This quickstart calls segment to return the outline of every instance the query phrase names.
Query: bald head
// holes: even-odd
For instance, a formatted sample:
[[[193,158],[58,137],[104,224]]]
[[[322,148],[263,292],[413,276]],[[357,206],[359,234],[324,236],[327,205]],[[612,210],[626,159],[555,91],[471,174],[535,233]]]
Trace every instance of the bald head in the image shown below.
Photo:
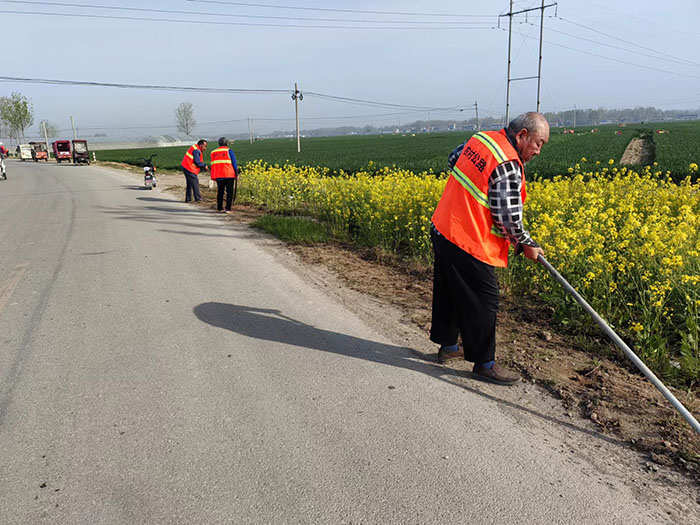
[[[528,112],[517,117],[510,122],[506,131],[509,137],[515,142],[517,150],[523,162],[526,163],[540,153],[542,146],[548,142],[550,132],[548,123],[545,117],[541,113],[535,112]]]

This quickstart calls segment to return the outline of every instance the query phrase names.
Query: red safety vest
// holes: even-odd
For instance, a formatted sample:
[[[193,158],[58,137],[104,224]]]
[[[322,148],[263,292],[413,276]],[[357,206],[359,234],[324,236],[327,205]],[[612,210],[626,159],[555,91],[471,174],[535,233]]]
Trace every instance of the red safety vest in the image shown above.
[[[211,152],[211,179],[213,180],[229,178],[236,178],[237,175],[232,164],[228,146],[221,146]]]
[[[199,174],[200,168],[194,164],[194,151],[199,149],[201,154],[202,153],[198,145],[196,144],[188,149],[185,155],[181,164],[181,167],[195,174]]]
[[[484,263],[497,267],[506,267],[508,263],[508,254],[509,242],[501,232],[497,230],[493,222],[488,197],[488,183],[490,175],[497,166],[507,161],[516,161],[521,169],[521,196],[523,203],[526,198],[525,181],[523,164],[516,150],[506,136],[504,129],[499,132],[479,132],[472,136],[466,144],[451,173],[442,196],[432,218],[435,228],[448,240]]]

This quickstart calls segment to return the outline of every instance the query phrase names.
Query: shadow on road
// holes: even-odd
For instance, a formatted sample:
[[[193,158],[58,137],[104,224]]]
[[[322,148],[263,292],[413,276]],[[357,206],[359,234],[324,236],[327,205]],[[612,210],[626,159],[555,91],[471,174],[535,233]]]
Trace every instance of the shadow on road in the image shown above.
[[[171,199],[167,199],[152,197],[136,197],[136,200],[138,200],[150,202],[162,202],[175,203],[179,203],[180,201],[179,200]]]
[[[500,404],[547,421],[556,425],[565,427],[617,445],[625,445],[624,441],[613,438],[536,411],[532,409],[479,390],[454,379],[472,376],[426,360],[425,354],[412,349],[373,341],[314,327],[296,320],[275,309],[266,309],[215,302],[207,302],[196,306],[193,310],[197,318],[210,325],[228,330],[252,338],[293,345],[314,350],[319,350],[420,372],[438,380],[443,381]]]
[[[138,197],[135,199],[150,202],[162,202],[162,205],[151,204],[135,205],[121,205],[112,207],[100,206],[95,206],[95,208],[120,220],[126,220],[150,223],[168,227],[159,230],[171,234],[180,234],[189,236],[247,238],[252,239],[261,237],[259,233],[250,229],[242,229],[235,233],[231,232],[226,234],[216,233],[223,223],[217,224],[214,220],[224,218],[220,215],[213,213],[211,209],[192,206],[181,201],[147,197]],[[166,202],[172,206],[165,206]],[[180,226],[183,230],[177,230]]]

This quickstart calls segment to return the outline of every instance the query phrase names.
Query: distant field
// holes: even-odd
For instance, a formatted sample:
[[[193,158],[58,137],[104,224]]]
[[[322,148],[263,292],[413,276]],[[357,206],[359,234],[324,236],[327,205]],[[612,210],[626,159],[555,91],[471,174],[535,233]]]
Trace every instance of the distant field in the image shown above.
[[[700,164],[700,123],[696,122],[674,123],[674,125],[654,127],[652,131],[665,130],[670,132],[661,134],[654,132],[652,136],[656,147],[656,159],[660,169],[671,171],[675,179],[679,179],[688,173],[688,168],[690,163]]]
[[[253,145],[246,141],[236,141],[232,147],[240,164],[261,159],[270,164],[295,164],[301,166],[321,166],[337,171],[355,172],[368,169],[370,160],[376,168],[385,166],[403,168],[418,172],[432,170],[436,172],[445,171],[448,153],[472,134],[455,132],[435,134],[371,136],[352,136],[302,139],[302,153],[296,153],[296,139],[276,139],[256,140]],[[138,158],[158,152],[158,157],[154,159],[158,167],[165,169],[178,169],[186,148],[178,147],[153,149],[109,150],[97,152],[100,160],[124,162],[139,165]],[[207,155],[217,143],[213,138],[209,143]]]
[[[462,132],[415,135],[354,136],[302,139],[302,153],[296,153],[296,141],[292,139],[257,140],[253,145],[246,141],[237,141],[232,145],[240,164],[260,159],[270,164],[294,164],[298,166],[318,166],[351,173],[386,167],[404,168],[417,173],[431,170],[437,174],[447,169],[447,157],[450,151],[469,137],[472,133]],[[617,163],[631,139],[650,132],[656,145],[656,160],[661,171],[671,170],[675,179],[687,175],[690,162],[700,163],[700,122],[666,124],[656,123],[619,128],[615,126],[600,126],[598,133],[591,133],[590,128],[578,128],[576,134],[563,134],[560,129],[553,128],[549,144],[544,147],[542,155],[528,164],[526,173],[548,178],[565,173],[584,156],[592,170],[595,162],[606,163],[612,158]],[[161,169],[177,170],[186,149],[182,147],[120,150],[106,150],[98,152],[99,160],[141,165],[140,158],[156,152],[155,164]],[[216,146],[216,141],[211,139],[208,152]],[[668,134],[656,134],[659,129],[669,130]]]

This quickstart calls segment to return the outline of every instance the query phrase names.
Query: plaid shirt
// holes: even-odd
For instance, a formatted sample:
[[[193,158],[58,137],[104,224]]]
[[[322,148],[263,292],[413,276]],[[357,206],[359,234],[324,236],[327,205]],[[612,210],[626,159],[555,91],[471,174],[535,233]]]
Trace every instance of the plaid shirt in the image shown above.
[[[538,247],[539,246],[531,237],[528,231],[524,229],[522,221],[523,215],[523,204],[520,193],[522,176],[518,163],[514,161],[508,161],[498,165],[490,175],[488,185],[488,199],[494,225],[502,232],[514,247],[516,255],[521,254],[523,245]],[[465,142],[452,151],[448,158],[449,169],[452,171],[466,143]]]

